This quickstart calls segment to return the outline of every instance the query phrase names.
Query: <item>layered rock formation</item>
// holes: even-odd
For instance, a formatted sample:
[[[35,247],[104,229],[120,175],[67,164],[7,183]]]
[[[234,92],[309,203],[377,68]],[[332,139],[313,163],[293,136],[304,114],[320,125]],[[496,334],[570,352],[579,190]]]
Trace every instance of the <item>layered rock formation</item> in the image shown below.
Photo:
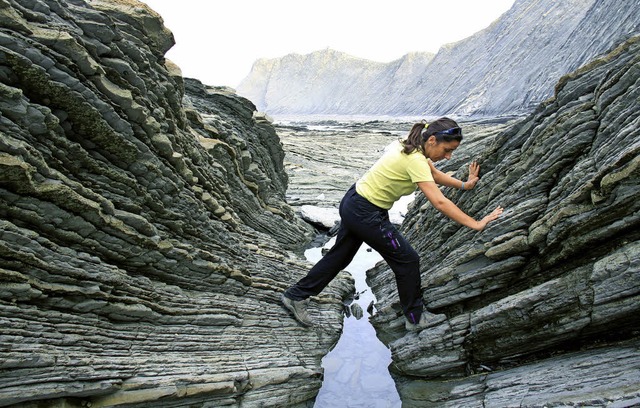
[[[260,109],[273,115],[294,114],[348,114],[436,116],[446,114],[461,116],[492,116],[528,113],[538,104],[552,95],[554,85],[562,75],[572,71],[619,43],[621,39],[640,31],[640,19],[637,11],[640,6],[639,0],[575,0],[558,2],[550,0],[517,0],[508,12],[486,29],[464,40],[442,47],[437,54],[409,54],[398,60],[384,64],[354,58],[339,52],[326,50],[306,55],[289,55],[279,59],[257,61],[249,75],[238,87],[238,92],[254,101]],[[450,19],[455,26],[455,16],[444,16]]]
[[[350,279],[341,277],[311,303],[311,315],[319,322],[317,329],[302,329],[278,304],[279,293],[309,266],[294,253],[313,233],[284,201],[287,189],[302,202],[321,203],[305,182],[321,179],[308,174],[290,178],[296,188],[289,189],[285,169],[294,174],[296,160],[313,161],[315,140],[284,142],[295,155],[288,162],[274,129],[249,100],[236,97],[232,91],[182,79],[178,69],[162,57],[174,41],[159,17],[139,2],[127,0],[0,0],[0,283],[0,406],[310,406],[322,380],[320,361],[341,334],[342,298],[353,289]],[[639,403],[638,257],[638,117],[639,37],[634,37],[606,56],[560,80],[554,97],[527,119],[500,133],[472,132],[446,169],[462,174],[471,156],[480,158],[483,179],[474,192],[446,191],[467,212],[480,216],[499,203],[508,209],[504,216],[480,234],[455,226],[419,200],[409,214],[403,230],[422,255],[426,305],[436,314],[432,327],[419,333],[404,333],[392,274],[383,265],[370,272],[369,279],[379,301],[374,325],[393,353],[393,372],[405,406],[456,406],[631,405]],[[331,156],[329,143],[321,143],[319,172],[351,164],[327,186],[327,200],[333,203],[396,133],[389,129],[372,137],[360,132],[342,156]]]
[[[380,337],[392,348],[392,368],[403,403],[406,407],[567,406],[636,406],[640,401],[640,199],[640,108],[638,92],[640,80],[640,39],[637,35],[601,58],[562,78],[556,87],[555,97],[542,105],[532,115],[493,138],[486,138],[485,149],[470,150],[464,142],[457,157],[444,168],[463,177],[469,156],[477,157],[481,165],[481,181],[473,192],[445,191],[463,210],[479,219],[498,205],[506,207],[504,215],[481,233],[458,226],[420,199],[414,204],[402,228],[421,256],[425,306],[434,314],[430,327],[418,333],[405,333],[393,275],[384,264],[368,272],[368,280],[377,297],[379,313],[372,319]]]
[[[382,153],[388,144],[404,136],[407,130],[412,125],[401,122],[394,123],[378,122],[356,123],[334,122],[325,122],[309,125],[301,124],[283,125],[275,125],[286,153],[284,164],[289,176],[288,203],[295,207],[310,205],[337,209],[339,202],[347,189],[363,174]]]
[[[339,279],[312,305],[311,314],[320,322],[317,329],[305,330],[278,304],[281,291],[306,272],[308,264],[293,252],[310,239],[312,231],[284,201],[288,180],[283,168],[283,149],[272,125],[254,112],[256,106],[224,89],[215,89],[182,79],[178,68],[162,57],[174,42],[159,17],[140,2],[128,0],[0,0],[0,313],[0,406],[265,406],[306,406],[313,400],[322,382],[321,359],[338,339],[342,323],[342,298],[353,289],[350,279]]]

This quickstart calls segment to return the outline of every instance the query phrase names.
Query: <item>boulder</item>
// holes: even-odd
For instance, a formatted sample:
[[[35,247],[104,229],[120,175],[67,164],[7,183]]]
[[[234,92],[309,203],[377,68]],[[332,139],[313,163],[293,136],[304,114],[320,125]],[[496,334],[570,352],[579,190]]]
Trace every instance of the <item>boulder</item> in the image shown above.
[[[304,205],[300,207],[300,217],[306,221],[323,229],[330,230],[341,220],[337,208],[331,207],[321,207],[309,205]]]

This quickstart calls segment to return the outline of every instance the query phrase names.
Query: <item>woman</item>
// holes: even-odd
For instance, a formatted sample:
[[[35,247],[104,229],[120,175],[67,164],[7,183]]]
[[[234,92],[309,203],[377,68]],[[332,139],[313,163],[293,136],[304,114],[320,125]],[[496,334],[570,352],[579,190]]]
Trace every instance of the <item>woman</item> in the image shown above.
[[[423,314],[423,307],[418,254],[389,221],[388,211],[399,198],[414,192],[417,186],[435,208],[451,219],[465,226],[481,232],[490,221],[497,219],[503,210],[500,206],[479,221],[467,215],[441,193],[438,185],[459,188],[463,190],[473,189],[479,179],[479,165],[474,161],[469,167],[468,181],[460,181],[437,169],[433,163],[443,159],[449,159],[462,140],[462,132],[456,121],[443,117],[427,125],[421,122],[413,126],[406,140],[393,145],[347,192],[340,204],[341,222],[335,244],[323,258],[317,262],[305,277],[284,292],[282,302],[302,324],[309,326],[313,324],[307,312],[308,298],[321,292],[337,274],[349,264],[364,241],[383,257],[395,274],[400,300],[406,320],[407,330],[420,330],[428,325],[427,314]]]

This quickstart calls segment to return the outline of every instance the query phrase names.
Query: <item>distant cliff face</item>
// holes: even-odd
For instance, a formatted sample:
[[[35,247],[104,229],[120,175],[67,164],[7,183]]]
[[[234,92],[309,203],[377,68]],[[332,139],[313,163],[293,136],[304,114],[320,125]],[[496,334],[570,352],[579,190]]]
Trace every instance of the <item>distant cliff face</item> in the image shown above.
[[[238,87],[238,92],[255,102],[259,109],[272,114],[344,114],[425,115],[491,116],[525,113],[552,95],[554,85],[561,76],[577,68],[597,55],[607,51],[624,37],[640,30],[640,21],[637,10],[640,6],[639,0],[575,0],[558,2],[549,0],[518,0],[508,12],[486,29],[462,41],[444,46],[435,57],[427,54],[409,54],[394,62],[383,64],[353,58],[334,51],[321,51],[305,56],[288,55],[283,58],[257,62],[248,76]]]
[[[322,382],[320,360],[337,340],[342,326],[342,298],[352,287],[349,280],[339,279],[310,310],[323,330],[302,330],[279,304],[279,293],[306,271],[307,264],[292,254],[313,233],[284,201],[288,180],[283,168],[283,149],[272,125],[264,117],[254,116],[255,105],[225,89],[214,89],[181,77],[179,69],[162,57],[174,42],[159,17],[142,3],[130,0],[0,0],[0,259],[0,405],[121,406],[192,406],[206,403],[215,406],[293,406],[313,400]]]
[[[263,110],[276,113],[298,113],[341,112],[345,111],[362,112],[368,109],[369,98],[377,99],[391,83],[400,86],[418,70],[429,62],[434,55],[427,53],[419,53],[407,55],[402,59],[390,64],[385,64],[352,57],[344,53],[328,49],[305,55],[291,54],[279,59],[259,60],[255,63],[250,73],[238,88],[238,92],[252,101]]]
[[[481,179],[474,191],[443,190],[462,210],[479,219],[500,204],[506,208],[504,215],[479,233],[453,223],[420,198],[408,214],[402,229],[421,256],[423,296],[427,308],[434,313],[431,326],[416,335],[405,333],[393,274],[385,264],[367,272],[368,281],[378,300],[379,313],[372,319],[379,336],[391,347],[393,362],[391,366],[404,407],[536,406],[607,406],[612,400],[621,406],[636,406],[640,397],[640,332],[640,125],[640,106],[638,96],[640,77],[640,37],[636,36],[601,58],[562,78],[556,87],[555,97],[538,107],[535,113],[494,137],[477,143],[471,135],[456,152],[457,158],[441,167],[464,178],[470,158],[477,158],[481,166]]]

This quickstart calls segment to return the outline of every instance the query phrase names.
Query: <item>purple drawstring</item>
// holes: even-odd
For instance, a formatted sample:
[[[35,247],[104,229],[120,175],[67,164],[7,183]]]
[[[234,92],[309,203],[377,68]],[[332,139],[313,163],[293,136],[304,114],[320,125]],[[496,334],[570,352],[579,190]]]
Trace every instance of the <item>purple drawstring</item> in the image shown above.
[[[394,249],[398,249],[399,245],[400,246],[397,240],[393,238],[392,232],[388,232],[387,235],[388,239],[389,238],[392,245]]]

